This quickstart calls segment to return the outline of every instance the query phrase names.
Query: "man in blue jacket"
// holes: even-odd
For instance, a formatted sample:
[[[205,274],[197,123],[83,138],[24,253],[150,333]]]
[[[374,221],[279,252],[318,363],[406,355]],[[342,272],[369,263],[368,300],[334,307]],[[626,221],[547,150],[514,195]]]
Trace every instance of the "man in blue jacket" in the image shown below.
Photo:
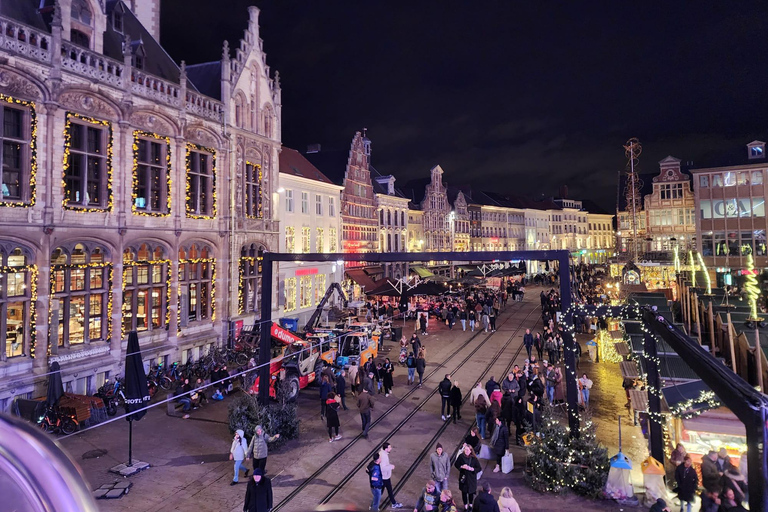
[[[379,452],[376,452],[373,456],[372,462],[367,466],[366,471],[368,473],[371,490],[373,498],[371,503],[370,510],[374,511],[378,511],[383,487],[384,486],[380,464],[381,456]]]

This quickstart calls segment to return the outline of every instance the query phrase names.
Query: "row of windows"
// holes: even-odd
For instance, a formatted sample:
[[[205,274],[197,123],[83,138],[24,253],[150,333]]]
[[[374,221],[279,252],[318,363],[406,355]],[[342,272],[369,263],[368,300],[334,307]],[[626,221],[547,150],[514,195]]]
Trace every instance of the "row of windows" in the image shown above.
[[[660,199],[664,200],[677,199],[682,199],[684,196],[683,187],[684,183],[665,183],[663,184],[657,184],[656,186],[659,193]]]
[[[671,209],[654,209],[649,211],[648,214],[649,226],[685,226],[683,225],[693,226],[695,222],[695,218],[694,209],[684,208],[675,208]]]
[[[407,250],[406,236],[403,234],[380,234],[380,248],[381,252],[398,252]]]
[[[300,232],[301,236],[300,240],[301,244],[298,251],[296,244],[296,228],[292,226],[285,226],[285,251],[288,253],[312,253],[311,246],[312,230],[308,227],[302,227]],[[327,251],[326,248],[326,228],[317,227],[315,231],[315,248],[314,252],[318,253],[331,252],[338,252],[338,240],[336,228],[327,228],[328,239]]]
[[[379,217],[380,225],[395,226],[406,226],[405,217],[405,211],[401,211],[399,214],[395,210],[394,215],[392,210],[387,209],[385,215],[385,210],[381,209],[379,213]]]
[[[699,188],[720,187],[729,187],[739,185],[763,185],[763,170],[757,170],[755,171],[746,171],[700,174],[699,177]]]
[[[707,256],[745,256],[751,253],[760,256],[766,256],[766,234],[765,230],[748,231],[727,231],[711,232],[702,234],[702,255]]]
[[[91,211],[109,211],[112,207],[112,170],[113,135],[111,123],[68,112],[65,127],[63,186],[64,208]],[[34,143],[32,126],[34,114],[31,106],[27,106],[0,102],[3,122],[0,145],[0,160],[3,166],[0,187],[0,204],[13,205],[31,205],[34,199],[35,165],[32,150]],[[132,211],[138,214],[166,216],[170,214],[171,200],[172,146],[169,138],[137,130],[133,132]],[[176,175],[186,175],[186,211],[188,216],[208,218],[216,216],[216,154],[215,150],[187,143],[185,169]],[[263,218],[263,176],[261,166],[246,161],[244,171],[243,205],[246,217]],[[328,209],[335,215],[335,207],[331,204]]]
[[[303,214],[310,214],[310,192],[300,192],[300,212]],[[291,213],[295,211],[294,198],[294,191],[291,189],[285,189],[285,211]],[[314,194],[314,214],[318,216],[323,216],[325,211],[323,197],[321,194]],[[336,217],[336,203],[334,197],[327,197],[327,211],[329,217]]]
[[[589,223],[589,230],[592,231],[610,230],[611,228],[610,224],[608,223]]]
[[[284,312],[294,311],[298,308],[302,309],[319,305],[325,293],[327,280],[325,274],[317,274],[313,276],[300,276],[297,288],[297,278],[293,277],[285,279],[284,296]]]
[[[738,218],[761,217],[765,217],[765,198],[732,198],[734,199],[704,200],[700,200],[700,219]]]
[[[350,226],[343,226],[343,239],[351,241],[377,241],[377,233],[378,229],[374,227]]]

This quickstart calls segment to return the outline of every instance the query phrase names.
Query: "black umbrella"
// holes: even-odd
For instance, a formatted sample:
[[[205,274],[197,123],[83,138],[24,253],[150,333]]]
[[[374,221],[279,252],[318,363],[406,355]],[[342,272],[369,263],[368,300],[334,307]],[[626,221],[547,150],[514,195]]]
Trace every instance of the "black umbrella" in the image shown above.
[[[58,362],[53,362],[50,366],[50,372],[49,376],[46,403],[47,407],[54,407],[60,398],[60,397],[64,395],[64,390],[61,375],[60,366]]]
[[[142,410],[150,400],[146,376],[143,365],[137,331],[130,331],[128,337],[127,350],[124,377],[124,390],[125,408],[128,415],[126,418],[129,422],[129,457],[128,466],[132,466],[132,425],[134,420],[138,421],[146,414],[146,410]]]

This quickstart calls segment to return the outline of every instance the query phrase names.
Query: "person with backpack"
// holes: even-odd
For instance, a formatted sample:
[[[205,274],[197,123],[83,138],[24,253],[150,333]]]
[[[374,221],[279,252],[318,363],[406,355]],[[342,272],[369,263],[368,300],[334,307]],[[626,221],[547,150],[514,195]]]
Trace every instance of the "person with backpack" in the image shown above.
[[[366,471],[369,477],[369,482],[372,495],[372,501],[369,510],[378,511],[383,488],[384,486],[381,467],[380,465],[381,457],[380,452],[375,452],[372,460],[367,466]]]
[[[450,399],[452,386],[451,379],[451,374],[446,374],[444,379],[439,383],[438,390],[441,397],[441,416],[443,421],[447,420],[446,419],[446,413],[449,417],[451,413]]]
[[[416,369],[416,358],[411,351],[406,359],[406,364],[408,372],[408,382],[407,380],[408,385],[414,384]]]

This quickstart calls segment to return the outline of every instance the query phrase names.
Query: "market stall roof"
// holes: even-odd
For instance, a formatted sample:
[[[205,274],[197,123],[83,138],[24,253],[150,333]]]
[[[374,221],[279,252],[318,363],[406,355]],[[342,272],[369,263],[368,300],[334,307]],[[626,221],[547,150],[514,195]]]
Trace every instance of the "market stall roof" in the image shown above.
[[[709,392],[710,388],[701,380],[695,380],[690,382],[668,386],[661,389],[664,401],[669,409],[673,411],[689,401],[694,401],[691,405],[685,408],[683,412],[688,413],[703,409],[710,409],[705,400],[697,401],[703,394]]]
[[[618,342],[614,344],[615,350],[620,356],[625,357],[631,354],[631,352],[627,343],[622,341],[623,342]]]
[[[632,346],[632,351],[641,355],[644,351],[644,335],[631,334],[630,337],[630,342]],[[662,338],[657,338],[657,355],[666,355],[677,356],[677,354]]]
[[[659,355],[660,362],[658,366],[660,376],[665,379],[677,381],[686,380],[698,380],[700,378],[681,357],[677,356],[663,355]],[[641,362],[643,373],[646,373],[646,360],[643,358]]]
[[[369,292],[366,288],[365,294],[371,296],[400,296],[401,292],[397,289],[387,280],[382,280],[384,281]]]
[[[647,390],[631,389],[629,392],[632,409],[637,412],[647,412],[649,407],[648,402],[648,395]]]
[[[349,278],[356,282],[359,285],[367,289],[373,290],[377,288],[376,282],[362,269],[346,269],[345,272]]]
[[[691,431],[712,433],[724,435],[739,436],[746,437],[746,432],[744,424],[740,421],[734,415],[732,420],[725,417],[713,417],[707,412],[705,412],[696,417],[683,420],[683,428]]]
[[[619,363],[621,371],[622,377],[625,378],[635,379],[640,377],[637,365],[635,361],[623,361]]]
[[[409,268],[412,271],[422,278],[426,278],[433,277],[434,273],[421,266],[413,266]]]
[[[642,323],[639,321],[624,320],[623,323],[627,334],[636,334],[643,335],[642,327]]]

